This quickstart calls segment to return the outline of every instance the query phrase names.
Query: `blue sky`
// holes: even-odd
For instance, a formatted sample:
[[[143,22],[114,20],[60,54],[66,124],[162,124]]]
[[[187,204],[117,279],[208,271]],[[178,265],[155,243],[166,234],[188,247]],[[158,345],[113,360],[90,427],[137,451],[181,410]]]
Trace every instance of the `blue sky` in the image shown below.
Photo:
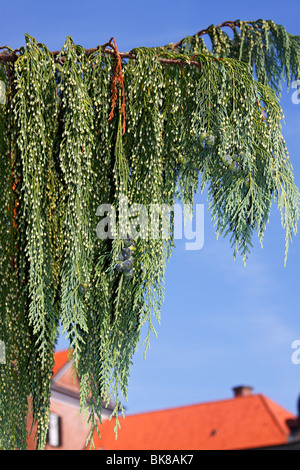
[[[216,239],[205,195],[197,195],[196,202],[205,205],[205,243],[200,251],[185,251],[185,240],[178,241],[166,274],[166,295],[161,314],[161,325],[157,325],[158,338],[152,337],[151,348],[144,361],[142,344],[135,356],[129,386],[128,414],[232,397],[232,387],[242,384],[253,386],[256,393],[263,393],[292,412],[296,412],[296,404],[300,391],[300,366],[292,363],[292,342],[300,338],[299,289],[300,235],[295,237],[289,251],[287,266],[283,268],[284,254],[284,231],[281,227],[279,212],[274,205],[265,236],[263,250],[255,237],[253,249],[245,268],[241,259],[234,261],[228,240]],[[176,41],[187,35],[195,33],[213,23],[218,24],[226,20],[243,20],[270,19],[285,26],[290,33],[299,35],[300,0],[272,0],[245,2],[220,0],[208,2],[186,0],[182,3],[176,0],[130,1],[57,1],[45,2],[13,0],[1,6],[2,19],[0,34],[0,44],[16,48],[24,45],[24,33],[30,34],[53,50],[60,50],[68,34],[78,43],[87,48],[102,44],[114,36],[120,51],[126,51],[138,46],[154,46]],[[298,139],[300,126],[300,105],[291,104],[292,91],[288,94],[284,89],[282,101],[286,122],[283,131],[294,168],[296,182],[300,188],[300,168]],[[64,348],[66,344],[62,339],[58,348]]]

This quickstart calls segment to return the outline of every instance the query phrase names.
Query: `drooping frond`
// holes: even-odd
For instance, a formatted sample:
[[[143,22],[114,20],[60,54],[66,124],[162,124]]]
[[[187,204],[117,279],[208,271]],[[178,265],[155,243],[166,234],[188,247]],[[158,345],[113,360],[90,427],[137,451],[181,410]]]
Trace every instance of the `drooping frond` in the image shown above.
[[[284,26],[276,24],[270,20],[261,20],[254,21],[228,21],[218,26],[212,25],[196,34],[183,39],[175,44],[166,47],[191,54],[207,51],[211,53],[216,57],[228,58],[232,58],[243,62],[249,64],[259,81],[265,85],[269,85],[279,95],[281,91],[281,81],[283,80],[287,82],[288,87],[292,81],[299,79],[300,61],[300,36],[296,36],[289,33]],[[207,35],[208,41],[204,42],[203,38]]]
[[[103,406],[114,404],[112,414],[116,419],[116,436],[120,424],[117,417],[124,412],[122,400],[126,400],[133,356],[140,341],[149,349],[151,335],[156,333],[163,301],[165,268],[175,244],[174,204],[177,200],[191,208],[197,188],[208,188],[209,205],[218,235],[229,236],[235,257],[240,254],[246,261],[255,232],[262,241],[273,202],[277,203],[286,235],[286,256],[292,235],[296,233],[299,214],[299,192],[294,182],[293,169],[282,134],[282,113],[278,99],[280,80],[293,81],[299,72],[299,39],[271,21],[231,22],[204,30],[177,43],[159,48],[137,48],[128,53],[120,53],[113,38],[102,47],[87,51],[68,37],[61,51],[53,54],[26,34],[26,47],[18,53],[8,50],[0,55],[1,79],[7,90],[6,105],[0,105],[1,200],[0,261],[2,280],[0,291],[0,342],[5,343],[6,363],[0,365],[0,444],[2,448],[26,448],[26,419],[30,403],[38,449],[44,446],[48,424],[53,354],[60,324],[69,339],[75,372],[79,375],[81,411],[87,414],[91,438],[101,419]],[[205,34],[211,39],[211,47],[202,39]],[[141,338],[142,328],[148,327],[145,338]],[[231,28],[230,35],[223,31],[226,26]]]

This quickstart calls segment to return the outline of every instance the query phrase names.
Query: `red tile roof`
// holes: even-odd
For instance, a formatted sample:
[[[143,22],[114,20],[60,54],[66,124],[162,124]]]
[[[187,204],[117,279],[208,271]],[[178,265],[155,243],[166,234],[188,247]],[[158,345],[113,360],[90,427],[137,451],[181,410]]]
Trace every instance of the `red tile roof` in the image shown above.
[[[119,438],[115,439],[114,431],[115,421],[104,421],[100,428],[101,440],[95,431],[94,437],[95,447],[110,450],[189,450],[205,449],[221,450],[254,448],[268,446],[272,446],[286,443],[290,431],[288,423],[295,422],[295,416],[262,394],[253,395],[236,397],[231,399],[193,405],[126,416],[126,419],[120,418],[121,429],[117,432]],[[68,362],[68,350],[55,352],[55,366],[53,370],[53,378]]]
[[[94,440],[96,449],[113,450],[202,450],[221,450],[254,448],[281,444],[286,443],[289,432],[288,420],[294,420],[295,416],[264,396],[257,393],[256,395],[237,397],[232,399],[133,415],[120,419],[121,428],[118,432],[117,441],[114,435],[115,420],[106,421],[100,426],[101,440],[95,431]]]
[[[53,378],[68,362],[69,351],[67,350],[61,350],[63,351],[59,351],[55,352],[54,356],[55,364],[53,370]]]

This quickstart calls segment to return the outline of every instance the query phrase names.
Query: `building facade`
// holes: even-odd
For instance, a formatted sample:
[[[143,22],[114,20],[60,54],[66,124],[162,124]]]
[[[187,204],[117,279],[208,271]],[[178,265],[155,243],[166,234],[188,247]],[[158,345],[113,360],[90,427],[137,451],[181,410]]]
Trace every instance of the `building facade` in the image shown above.
[[[95,430],[94,441],[96,450],[225,450],[272,449],[293,450],[300,449],[300,422],[299,418],[262,394],[254,394],[252,387],[239,386],[233,388],[233,396],[228,399],[137,414],[128,415],[120,418],[121,427],[116,440],[114,432],[115,421],[109,419],[113,407],[113,403],[103,410],[102,425],[99,424],[100,438]],[[51,391],[50,422],[46,450],[87,450],[86,441],[89,434],[89,428],[80,412],[79,381],[72,369],[72,364],[68,359],[68,351],[61,351],[55,354],[55,366],[53,372]],[[28,440],[28,449],[36,449],[32,434]]]

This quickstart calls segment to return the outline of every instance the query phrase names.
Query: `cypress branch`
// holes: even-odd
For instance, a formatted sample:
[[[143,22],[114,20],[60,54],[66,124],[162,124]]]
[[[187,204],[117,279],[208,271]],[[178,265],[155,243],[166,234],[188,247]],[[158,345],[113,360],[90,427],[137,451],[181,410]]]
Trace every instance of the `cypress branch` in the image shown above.
[[[174,218],[163,211],[178,199],[192,206],[197,191],[208,187],[209,206],[218,234],[230,238],[234,256],[241,255],[245,262],[251,250],[253,234],[257,233],[262,243],[272,204],[277,203],[286,237],[286,258],[292,235],[296,233],[299,214],[299,192],[294,182],[293,169],[281,131],[282,115],[278,97],[282,78],[290,83],[299,73],[299,37],[290,35],[284,28],[270,21],[244,22],[238,20],[207,28],[176,43],[158,48],[137,48],[128,53],[119,53],[113,38],[101,47],[85,50],[68,37],[62,49],[53,53],[26,34],[26,47],[13,51],[6,47],[0,54],[0,74],[8,89],[6,105],[0,107],[1,192],[0,263],[3,280],[0,287],[0,339],[6,343],[7,364],[0,368],[0,441],[2,448],[26,448],[26,421],[30,397],[38,449],[44,446],[48,424],[53,355],[60,322],[69,339],[74,368],[80,379],[80,407],[90,426],[89,441],[101,421],[103,405],[115,402],[111,416],[116,419],[115,434],[119,434],[119,414],[124,413],[122,399],[127,400],[130,371],[143,326],[148,328],[144,342],[146,354],[160,318],[160,311],[164,298],[164,274],[174,246]],[[114,209],[111,213],[115,218],[106,237],[98,238],[96,229],[104,223],[106,214],[98,208],[103,204]],[[130,215],[124,227],[121,210],[127,201]],[[155,207],[156,226],[142,225],[143,220],[150,221]],[[168,227],[168,236],[162,237],[162,229]],[[211,47],[202,39],[207,34]]]

